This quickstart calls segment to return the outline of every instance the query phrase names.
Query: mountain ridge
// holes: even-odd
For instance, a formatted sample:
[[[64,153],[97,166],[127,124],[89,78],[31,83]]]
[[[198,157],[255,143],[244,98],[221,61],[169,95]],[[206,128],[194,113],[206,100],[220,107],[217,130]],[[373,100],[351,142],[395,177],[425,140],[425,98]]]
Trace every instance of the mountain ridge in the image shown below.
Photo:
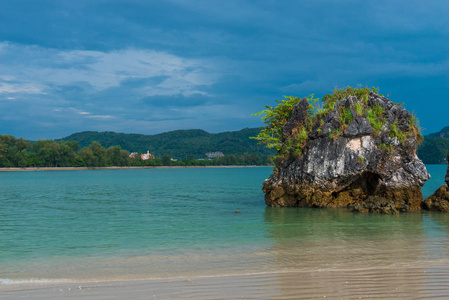
[[[89,146],[94,141],[99,142],[103,147],[118,146],[125,150],[132,152],[144,152],[149,151],[157,156],[167,154],[175,158],[184,159],[191,157],[199,158],[204,157],[207,152],[214,152],[219,151],[225,154],[235,154],[240,155],[246,153],[257,153],[261,155],[271,156],[275,152],[271,149],[268,149],[261,145],[255,140],[250,139],[251,136],[256,136],[259,132],[260,128],[245,128],[238,131],[229,131],[218,133],[210,133],[201,129],[176,130],[152,135],[129,133],[118,133],[110,131],[85,131],[72,134],[55,141],[78,141],[80,148]]]
[[[438,132],[428,134],[427,136],[432,137],[438,137],[445,138],[449,138],[449,126],[447,126],[443,128]]]

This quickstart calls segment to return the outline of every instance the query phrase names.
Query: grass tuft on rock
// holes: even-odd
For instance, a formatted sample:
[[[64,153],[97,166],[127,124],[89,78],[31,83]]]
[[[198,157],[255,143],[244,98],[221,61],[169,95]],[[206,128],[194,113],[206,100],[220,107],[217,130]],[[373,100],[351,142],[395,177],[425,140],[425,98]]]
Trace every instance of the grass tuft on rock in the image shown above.
[[[289,120],[296,105],[300,103],[303,99],[291,96],[284,96],[284,100],[276,100],[277,106],[273,107],[267,105],[266,109],[253,115],[262,115],[262,119],[265,125],[257,136],[252,138],[258,140],[260,144],[265,144],[269,148],[273,148],[278,152],[273,158],[276,165],[289,157],[299,157],[304,153],[307,144],[310,139],[311,132],[315,129],[318,134],[320,134],[325,123],[324,118],[331,112],[337,114],[339,123],[339,127],[332,130],[329,134],[329,138],[336,139],[342,135],[350,123],[354,121],[356,117],[362,117],[368,120],[373,130],[373,135],[379,135],[383,131],[388,131],[388,136],[393,139],[397,139],[402,145],[410,136],[416,136],[417,141],[421,142],[423,138],[420,131],[417,118],[414,115],[409,118],[407,131],[399,130],[398,125],[395,121],[387,127],[387,117],[384,108],[380,105],[370,103],[370,96],[373,93],[378,95],[379,89],[374,87],[370,88],[358,86],[357,88],[348,87],[340,89],[335,88],[333,92],[319,99],[315,98],[313,94],[305,98],[308,102],[306,119],[291,133],[284,132],[284,126]],[[340,106],[337,110],[335,105],[340,101],[346,99],[351,96],[358,100],[349,107]],[[394,151],[392,144],[379,144],[379,149],[391,153]],[[402,104],[393,103],[398,105],[402,108]]]

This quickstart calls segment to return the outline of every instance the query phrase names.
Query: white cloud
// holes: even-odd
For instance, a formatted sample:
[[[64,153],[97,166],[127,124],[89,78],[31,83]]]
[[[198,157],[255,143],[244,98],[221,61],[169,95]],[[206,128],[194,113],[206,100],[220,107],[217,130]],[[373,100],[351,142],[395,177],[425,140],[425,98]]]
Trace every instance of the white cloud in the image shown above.
[[[161,76],[167,77],[164,81],[150,88],[142,89],[144,96],[203,93],[199,87],[213,84],[218,78],[218,72],[212,63],[205,60],[187,59],[163,52],[148,50],[127,49],[107,52],[74,50],[68,51],[49,49],[33,46],[25,46],[7,43],[0,43],[0,64],[2,68],[3,76],[0,82],[0,93],[42,93],[49,92],[56,86],[67,86],[83,82],[91,86],[97,92],[116,87],[124,80],[146,78]]]
[[[11,94],[16,93],[37,94],[45,94],[45,92],[43,92],[42,87],[37,84],[29,83],[25,82],[21,83],[16,83],[0,82],[0,94],[5,93]]]
[[[110,115],[94,115],[89,112],[80,110],[72,107],[67,108],[63,108],[59,107],[59,108],[52,109],[52,112],[63,113],[71,113],[76,115],[80,115],[85,118],[96,119],[110,119],[115,118],[114,116]]]
[[[90,115],[86,116],[86,118],[99,119],[109,119],[114,118],[114,116],[108,115]]]

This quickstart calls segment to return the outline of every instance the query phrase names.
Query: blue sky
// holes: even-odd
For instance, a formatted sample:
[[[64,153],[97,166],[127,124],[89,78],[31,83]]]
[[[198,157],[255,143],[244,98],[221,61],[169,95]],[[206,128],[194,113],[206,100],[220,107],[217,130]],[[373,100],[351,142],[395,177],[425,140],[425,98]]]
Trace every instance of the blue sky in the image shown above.
[[[426,135],[449,125],[449,2],[445,0],[355,1],[351,0],[215,1],[175,0],[156,1],[132,0],[79,0],[75,1],[31,0],[0,0],[0,134],[8,134],[29,139],[52,139],[87,130],[151,134],[180,129],[203,129],[212,133],[261,126],[260,118],[251,115],[285,95],[304,97],[313,93],[320,98],[334,88],[359,84],[379,87],[381,93],[390,94],[393,101],[405,103],[405,107],[416,114]]]

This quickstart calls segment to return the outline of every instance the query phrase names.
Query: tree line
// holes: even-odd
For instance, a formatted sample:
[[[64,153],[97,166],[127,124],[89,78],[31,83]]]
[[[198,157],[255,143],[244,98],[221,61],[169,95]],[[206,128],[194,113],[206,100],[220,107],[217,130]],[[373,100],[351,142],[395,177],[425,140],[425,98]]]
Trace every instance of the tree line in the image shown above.
[[[106,148],[117,145],[123,149],[146,152],[148,149],[151,153],[166,154],[176,158],[181,158],[185,160],[191,155],[198,158],[209,152],[220,151],[224,153],[242,155],[245,153],[257,153],[262,156],[271,156],[275,154],[274,149],[268,149],[250,137],[255,136],[260,132],[259,128],[246,128],[238,131],[217,133],[213,134],[200,129],[182,130],[178,130],[152,135],[135,134],[108,132],[100,132],[88,131],[76,133],[61,139],[63,141],[77,141],[81,148],[89,146],[94,141],[96,141]]]
[[[447,163],[446,157],[449,150],[449,139],[442,137],[437,137],[425,136],[423,143],[419,145],[417,153],[420,159],[426,164],[443,164]]]
[[[0,167],[6,168],[11,167],[84,167],[131,166],[197,166],[220,165],[265,165],[270,163],[269,157],[255,153],[245,153],[240,155],[234,154],[228,154],[223,157],[218,157],[210,160],[204,159],[198,159],[194,156],[190,156],[182,160],[173,160],[171,156],[167,154],[148,160],[141,160],[139,152],[135,159],[129,157],[129,151],[123,149],[117,145],[106,148],[96,141],[91,142],[88,146],[81,148],[77,141],[63,141],[41,140],[34,142],[8,135],[0,135]]]

